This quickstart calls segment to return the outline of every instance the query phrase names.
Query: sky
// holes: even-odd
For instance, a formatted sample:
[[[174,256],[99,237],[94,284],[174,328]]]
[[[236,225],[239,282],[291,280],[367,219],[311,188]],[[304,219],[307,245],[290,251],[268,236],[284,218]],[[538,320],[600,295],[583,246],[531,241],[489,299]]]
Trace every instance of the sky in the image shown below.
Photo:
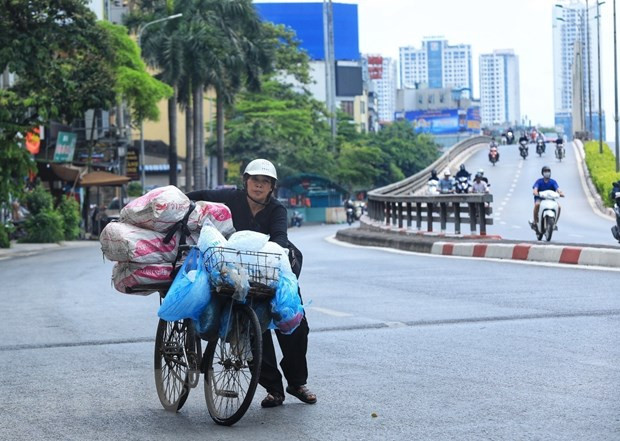
[[[552,12],[556,0],[337,0],[341,3],[358,4],[359,34],[359,47],[362,54],[380,54],[398,59],[398,48],[402,46],[421,48],[422,38],[429,36],[444,36],[450,45],[468,44],[472,46],[474,97],[479,98],[478,62],[480,53],[492,53],[496,49],[513,49],[519,58],[520,70],[520,92],[521,115],[536,125],[554,126]],[[613,18],[612,0],[608,0],[601,7],[601,64],[603,108],[606,114],[606,132],[608,140],[613,140],[615,135],[613,116],[614,111]],[[309,0],[256,0],[262,3],[287,1],[293,3],[303,3]],[[596,48],[592,48],[593,59],[595,60]],[[620,14],[620,3],[616,12]]]

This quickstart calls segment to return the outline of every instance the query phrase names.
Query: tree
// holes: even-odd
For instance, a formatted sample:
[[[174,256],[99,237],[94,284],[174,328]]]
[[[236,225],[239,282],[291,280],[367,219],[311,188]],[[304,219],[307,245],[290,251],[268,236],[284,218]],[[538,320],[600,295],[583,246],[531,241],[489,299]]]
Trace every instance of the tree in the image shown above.
[[[112,55],[103,30],[95,25],[96,16],[79,0],[32,0],[25,2],[10,0],[0,0],[0,72],[7,70],[17,75],[17,83],[9,89],[0,90],[0,202],[7,201],[11,195],[18,196],[23,188],[23,179],[34,167],[28,152],[22,146],[21,140],[26,132],[52,119],[69,122],[89,109],[104,108],[114,102],[114,90],[110,87],[114,82],[114,74],[109,63]]]

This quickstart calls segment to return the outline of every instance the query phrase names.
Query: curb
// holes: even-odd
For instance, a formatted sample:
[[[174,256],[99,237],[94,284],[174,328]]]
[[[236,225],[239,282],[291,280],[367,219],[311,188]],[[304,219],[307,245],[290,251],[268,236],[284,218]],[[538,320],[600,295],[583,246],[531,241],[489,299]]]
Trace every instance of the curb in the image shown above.
[[[614,249],[583,247],[563,245],[542,245],[526,243],[511,244],[461,243],[437,241],[431,247],[431,254],[451,256],[491,258],[505,260],[515,260],[564,264],[598,266],[620,268],[620,250]]]
[[[100,246],[99,240],[77,240],[75,241],[65,241],[58,243],[22,243],[12,242],[10,248],[0,248],[0,261],[16,258],[33,256],[53,251],[64,250],[72,248],[75,248],[91,246]]]
[[[355,228],[339,230],[336,234],[336,239],[345,242],[366,246],[387,247],[407,251],[418,252],[444,256],[454,256],[474,258],[539,262],[571,265],[592,266],[611,268],[620,268],[620,249],[616,248],[595,247],[563,244],[545,244],[521,242],[514,242],[492,239],[486,242],[469,240],[465,238],[448,241],[444,238],[421,235],[409,235],[374,231]]]

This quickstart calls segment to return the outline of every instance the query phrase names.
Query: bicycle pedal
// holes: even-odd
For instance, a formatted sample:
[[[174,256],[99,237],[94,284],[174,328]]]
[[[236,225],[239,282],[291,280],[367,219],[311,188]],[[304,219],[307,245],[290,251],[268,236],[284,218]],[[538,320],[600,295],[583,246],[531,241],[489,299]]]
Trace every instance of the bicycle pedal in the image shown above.
[[[227,398],[238,398],[239,395],[238,392],[231,390],[216,390],[215,393],[216,395]]]

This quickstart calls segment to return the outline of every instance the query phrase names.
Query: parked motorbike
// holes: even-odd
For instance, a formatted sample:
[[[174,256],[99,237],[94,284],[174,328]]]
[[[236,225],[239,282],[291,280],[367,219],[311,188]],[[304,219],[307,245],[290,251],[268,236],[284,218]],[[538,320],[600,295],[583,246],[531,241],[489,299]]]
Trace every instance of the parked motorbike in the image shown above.
[[[506,134],[506,143],[509,145],[513,144],[514,140],[514,134],[510,129]]]
[[[538,139],[536,142],[536,153],[541,157],[544,152],[545,154],[545,141],[541,139]]]
[[[613,188],[611,192],[611,196],[615,202],[614,207],[614,211],[616,218],[616,224],[611,229],[612,234],[615,239],[620,243],[620,181],[616,181],[618,182],[613,183]]]
[[[455,190],[457,194],[461,194],[470,193],[471,191],[471,184],[466,176],[461,176],[456,179]]]
[[[545,237],[546,241],[550,241],[557,222],[557,218],[559,207],[557,200],[560,196],[559,193],[552,190],[546,190],[538,193],[538,195],[541,199],[539,210],[539,214],[538,223],[535,229],[537,239],[540,240]]]
[[[565,149],[563,143],[556,143],[555,155],[557,160],[561,161],[565,156]]]
[[[497,147],[491,147],[491,148],[488,155],[489,159],[489,160],[494,167],[496,163],[499,159],[499,153]]]
[[[291,227],[301,227],[303,220],[303,216],[299,211],[295,210],[292,215],[291,217],[290,224]]]
[[[528,155],[529,151],[528,152],[529,148],[526,141],[521,141],[519,146],[520,156],[524,159],[526,159]]]

